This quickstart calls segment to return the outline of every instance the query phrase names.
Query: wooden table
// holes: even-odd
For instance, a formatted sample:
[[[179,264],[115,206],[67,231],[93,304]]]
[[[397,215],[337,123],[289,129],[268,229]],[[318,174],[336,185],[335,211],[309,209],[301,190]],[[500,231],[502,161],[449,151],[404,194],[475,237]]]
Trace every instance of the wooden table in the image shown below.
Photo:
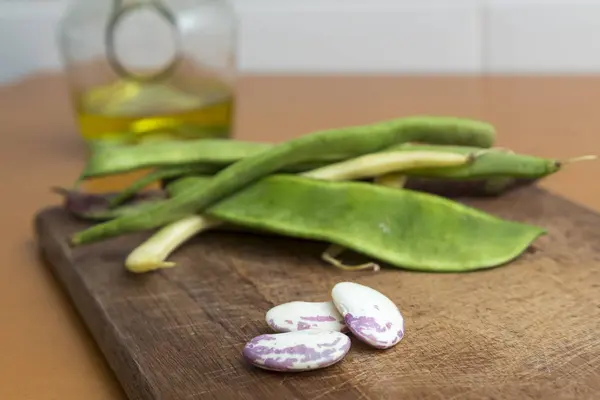
[[[0,214],[0,253],[4,257],[0,267],[0,347],[0,398],[26,400],[74,399],[99,400],[124,398],[120,388],[70,303],[39,257],[32,239],[31,219],[36,210],[59,201],[48,188],[73,182],[83,164],[85,152],[74,125],[64,82],[60,76],[38,76],[0,90],[0,148],[5,186]],[[597,130],[600,120],[600,78],[585,77],[571,78],[512,78],[320,77],[251,77],[240,81],[236,136],[242,139],[279,141],[317,129],[363,123],[410,114],[445,114],[485,119],[497,125],[500,146],[509,146],[518,151],[561,158],[600,152],[600,135]],[[560,173],[544,181],[543,186],[587,206],[600,210],[600,187],[597,183],[600,163],[572,164]]]

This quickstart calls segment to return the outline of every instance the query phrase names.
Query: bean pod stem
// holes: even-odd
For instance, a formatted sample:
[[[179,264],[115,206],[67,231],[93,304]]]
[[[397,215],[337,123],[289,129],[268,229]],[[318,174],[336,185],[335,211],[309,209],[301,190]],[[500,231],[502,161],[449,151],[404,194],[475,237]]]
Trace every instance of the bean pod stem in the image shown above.
[[[346,271],[359,271],[364,270],[371,269],[375,272],[379,271],[380,267],[378,263],[372,262],[368,262],[363,264],[355,265],[348,265],[344,263],[337,257],[346,250],[343,247],[335,244],[331,244],[321,255],[322,260],[326,262],[339,269]]]

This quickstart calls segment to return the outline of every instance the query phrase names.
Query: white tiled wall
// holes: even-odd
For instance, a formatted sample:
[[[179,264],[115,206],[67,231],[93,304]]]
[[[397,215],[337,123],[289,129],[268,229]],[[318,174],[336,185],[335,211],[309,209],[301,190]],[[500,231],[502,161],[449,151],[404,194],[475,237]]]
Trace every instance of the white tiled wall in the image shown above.
[[[480,70],[482,39],[479,1],[435,1],[431,0],[361,1],[306,1],[281,0],[276,7],[257,7],[251,0],[240,6],[242,26],[241,67],[254,71],[367,72],[476,72]],[[272,1],[262,0],[262,4]]]
[[[274,73],[521,73],[600,73],[600,0],[275,0],[234,0],[241,22],[239,65],[242,71]],[[64,8],[65,0],[0,0],[0,82],[15,79],[40,69],[60,67],[54,33],[56,23]]]
[[[525,72],[530,73],[541,72],[554,73],[558,72],[587,73],[600,72],[600,1],[596,0],[581,1],[575,0],[552,1],[512,0],[489,0],[485,16],[485,45],[484,65],[489,72]]]

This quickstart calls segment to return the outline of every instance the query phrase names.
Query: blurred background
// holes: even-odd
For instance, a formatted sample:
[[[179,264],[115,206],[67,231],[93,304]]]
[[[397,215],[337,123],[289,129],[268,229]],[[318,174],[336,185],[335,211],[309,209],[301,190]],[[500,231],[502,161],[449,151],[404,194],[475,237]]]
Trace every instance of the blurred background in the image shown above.
[[[239,36],[237,64],[241,73],[296,74],[404,74],[587,74],[600,72],[600,0],[287,0],[232,0],[239,18]],[[0,0],[0,84],[14,81],[41,70],[60,69],[61,63],[56,43],[56,28],[67,4],[66,0]]]

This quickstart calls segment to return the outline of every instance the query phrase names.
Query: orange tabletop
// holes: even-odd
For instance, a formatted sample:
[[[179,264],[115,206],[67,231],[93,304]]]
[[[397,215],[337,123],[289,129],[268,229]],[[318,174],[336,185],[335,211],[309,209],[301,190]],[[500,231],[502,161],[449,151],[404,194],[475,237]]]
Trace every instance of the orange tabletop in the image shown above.
[[[0,267],[0,347],[0,399],[30,400],[112,400],[124,398],[119,386],[68,299],[37,254],[32,232],[32,217],[38,209],[60,200],[49,191],[52,185],[68,185],[75,179],[83,166],[85,151],[76,129],[64,81],[60,76],[38,76],[0,89],[0,149],[5,183],[0,210],[0,253],[3,257]],[[279,141],[318,129],[351,125],[414,114],[452,115],[484,119],[495,124],[498,130],[498,145],[533,154],[564,159],[585,154],[600,154],[600,78],[582,77],[573,78],[405,77],[285,77],[244,77],[239,85],[235,136],[241,139],[263,141]],[[581,204],[600,210],[600,161],[573,164],[559,173],[543,181],[542,185]]]

